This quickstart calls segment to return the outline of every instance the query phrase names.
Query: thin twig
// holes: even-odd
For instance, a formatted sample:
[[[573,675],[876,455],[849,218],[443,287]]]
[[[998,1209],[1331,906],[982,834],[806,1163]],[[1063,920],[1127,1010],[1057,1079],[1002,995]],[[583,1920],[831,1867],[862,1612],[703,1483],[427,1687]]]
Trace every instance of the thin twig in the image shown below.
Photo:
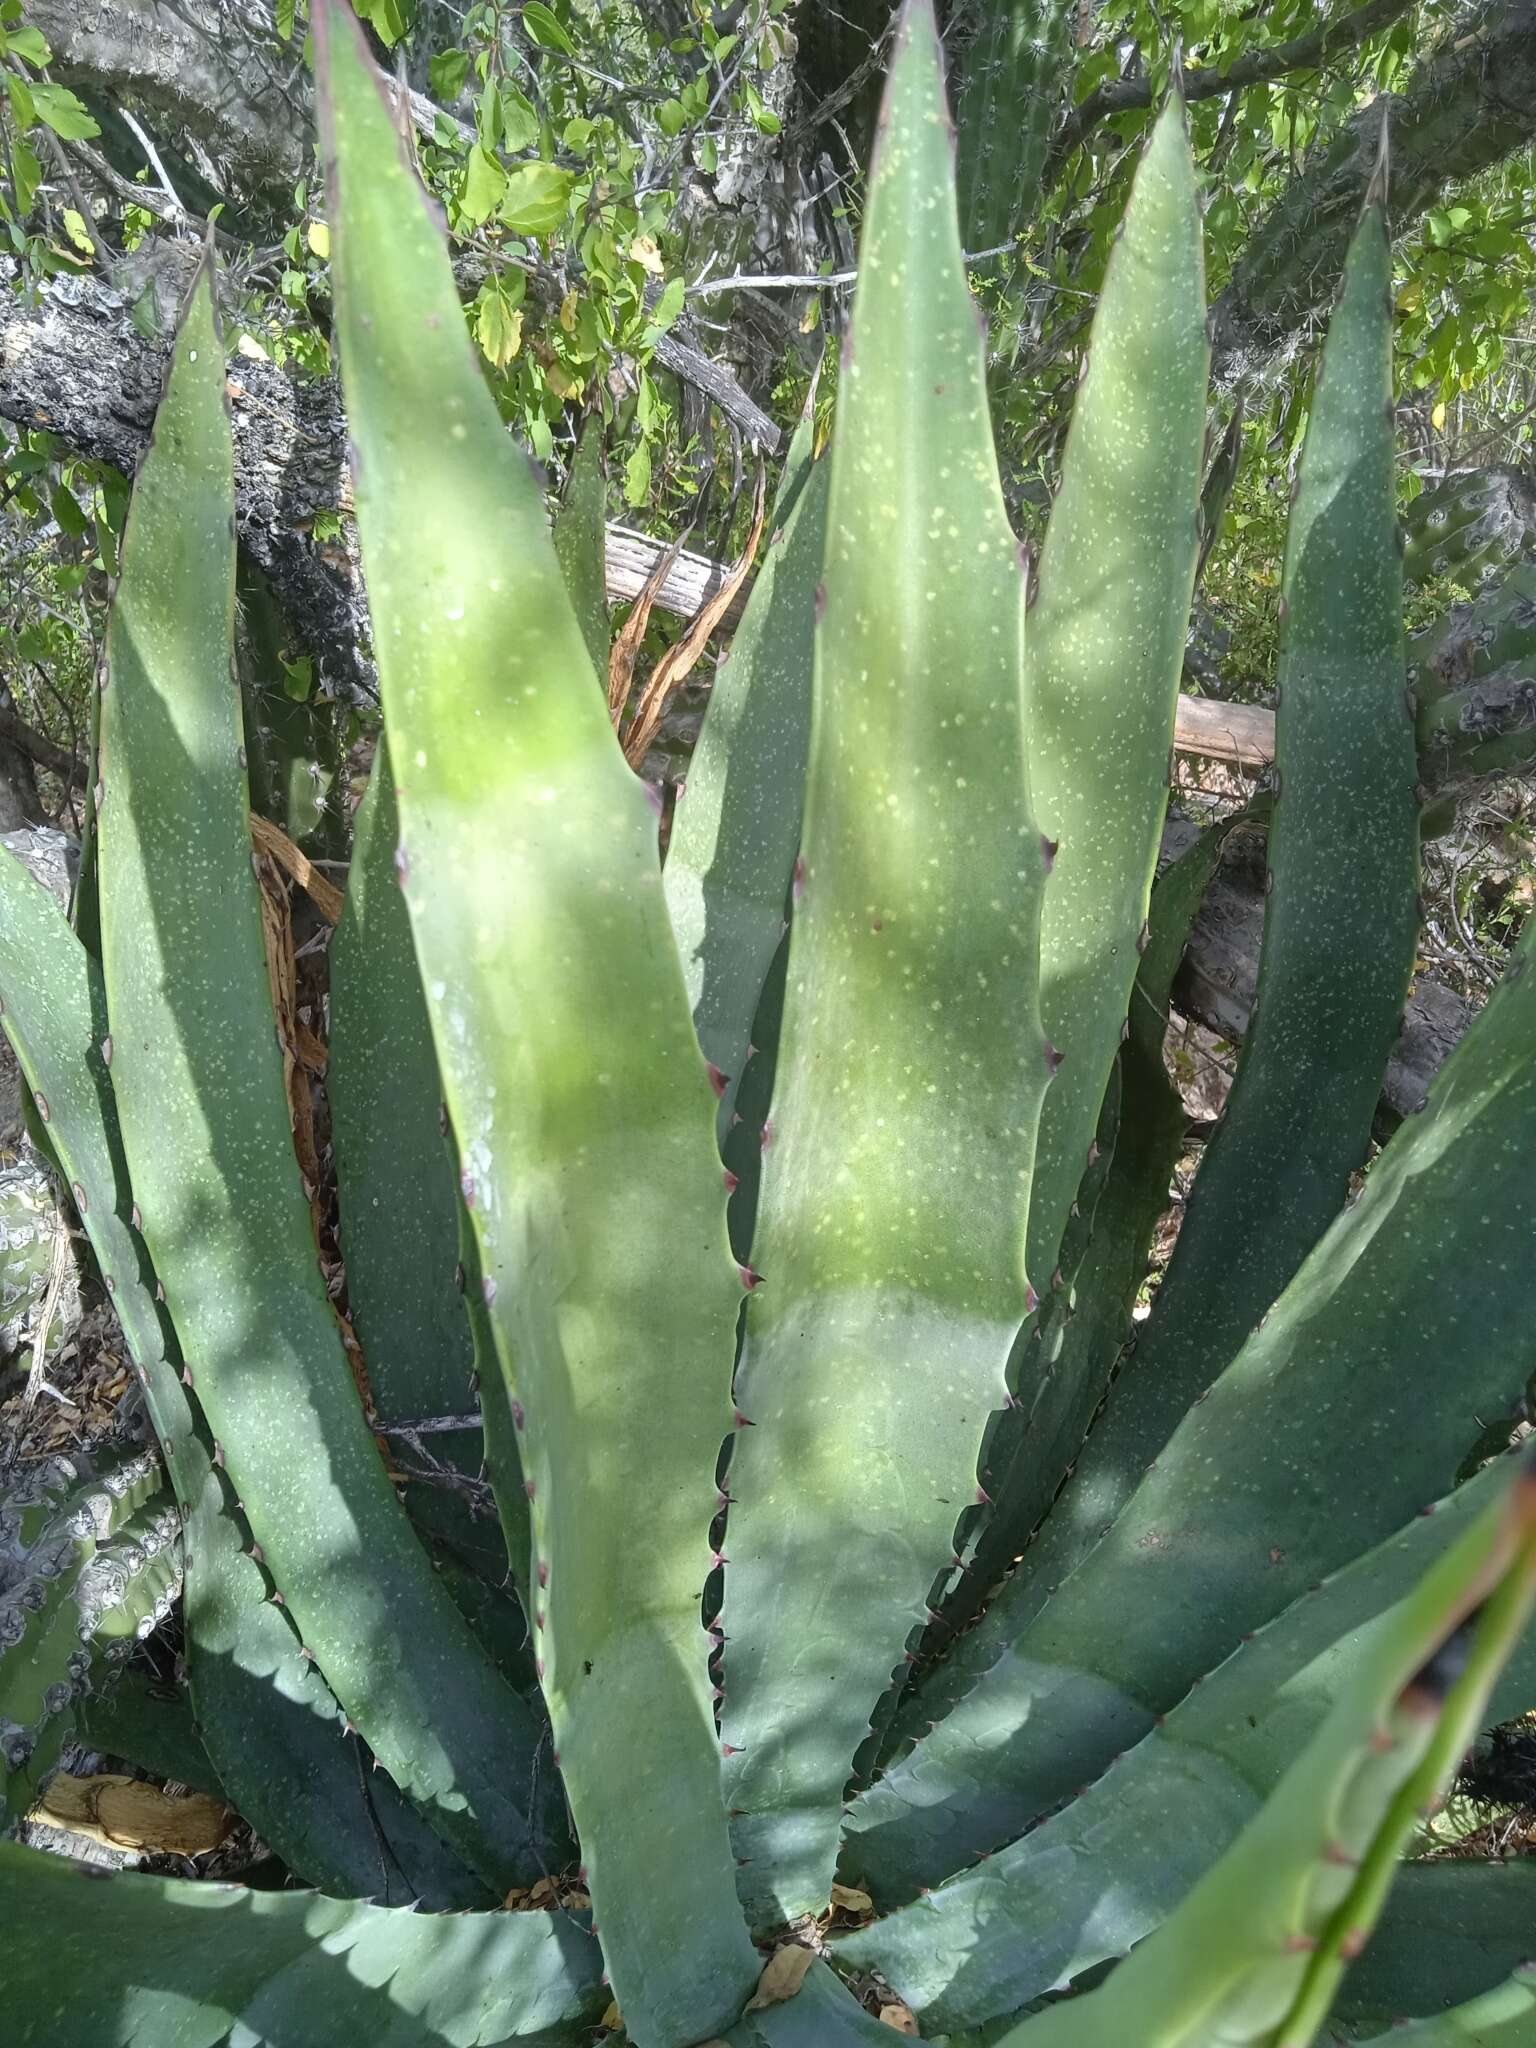
[[[168,174],[152,139],[133,113],[125,106],[120,106],[117,110],[125,124],[137,139],[162,189],[180,217],[186,218],[188,211],[179,196]]]
[[[857,282],[858,270],[854,268],[825,274],[798,273],[753,274],[739,273],[717,278],[701,278],[687,289],[688,298],[709,297],[732,289],[778,290],[850,285]],[[966,254],[963,260],[969,267],[1012,251],[1015,245],[1010,242],[995,247]]]

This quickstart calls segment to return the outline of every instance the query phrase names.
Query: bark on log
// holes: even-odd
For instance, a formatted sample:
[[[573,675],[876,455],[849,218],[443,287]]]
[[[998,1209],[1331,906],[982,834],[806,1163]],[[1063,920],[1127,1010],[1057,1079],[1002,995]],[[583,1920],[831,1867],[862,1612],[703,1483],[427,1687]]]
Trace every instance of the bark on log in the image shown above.
[[[1213,377],[1223,387],[1264,375],[1298,347],[1334,296],[1375,157],[1384,113],[1390,117],[1390,216],[1394,233],[1403,233],[1449,184],[1465,181],[1528,145],[1536,135],[1536,0],[1474,0],[1419,63],[1401,96],[1383,96],[1365,106],[1327,147],[1312,158],[1267,216],[1258,224],[1213,312]]]
[[[347,694],[371,693],[365,613],[359,577],[344,549],[316,545],[311,531],[318,515],[347,507],[344,424],[331,383],[293,381],[271,363],[241,361],[228,373],[237,478],[237,524],[242,544],[270,580],[297,637],[316,658],[324,679]],[[95,275],[53,278],[25,297],[0,294],[0,415],[19,426],[56,432],[69,447],[131,475],[148,440],[163,379],[168,344],[140,331],[129,294]]]
[[[312,534],[317,518],[350,510],[345,424],[333,382],[294,379],[272,364],[238,358],[230,367],[228,382],[235,447],[238,528],[243,546],[270,582],[294,633],[295,645],[314,656],[325,683],[349,697],[373,695],[366,613],[358,564],[344,542],[318,543]],[[28,297],[0,294],[0,416],[19,426],[51,430],[73,449],[132,475],[149,435],[163,380],[167,343],[144,334],[134,320],[132,295],[96,275],[50,279]],[[668,608],[690,615],[724,571],[701,556],[683,556],[662,597]],[[612,542],[613,595],[633,596],[635,566],[656,550],[621,528]],[[172,261],[182,248],[189,267],[196,254],[189,245],[167,243],[161,254]]]

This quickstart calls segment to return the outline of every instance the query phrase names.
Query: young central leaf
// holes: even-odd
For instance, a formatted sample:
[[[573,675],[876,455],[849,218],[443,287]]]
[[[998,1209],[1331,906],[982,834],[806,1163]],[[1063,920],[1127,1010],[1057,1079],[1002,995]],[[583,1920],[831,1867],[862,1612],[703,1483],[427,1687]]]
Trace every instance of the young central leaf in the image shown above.
[[[995,469],[976,319],[961,263],[948,126],[931,8],[908,6],[892,71],[864,231],[860,280],[835,436],[803,862],[753,1264],[763,1277],[750,1302],[736,1401],[746,1419],[731,1463],[723,1720],[743,1896],[759,1923],[821,1908],[832,1876],[843,1788],[894,1658],[952,1552],[956,1518],[973,1502],[983,1426],[1004,1398],[1004,1362],[1027,1306],[1023,1246],[1037,1115],[1051,1064],[1037,1009],[1037,937],[1046,860],[1027,802],[1020,697],[1023,580]]]

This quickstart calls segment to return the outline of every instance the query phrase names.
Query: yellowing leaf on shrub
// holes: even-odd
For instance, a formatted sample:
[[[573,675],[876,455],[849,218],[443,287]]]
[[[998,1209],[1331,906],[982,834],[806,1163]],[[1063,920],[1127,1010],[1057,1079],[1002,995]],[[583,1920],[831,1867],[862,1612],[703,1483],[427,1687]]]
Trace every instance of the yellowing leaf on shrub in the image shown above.
[[[630,258],[649,274],[658,277],[663,275],[664,267],[658,246],[653,237],[644,234],[633,237],[630,246]]]
[[[577,321],[578,294],[573,288],[564,295],[559,312],[559,324],[567,334],[575,334]]]
[[[96,245],[81,214],[76,209],[64,208],[61,214],[62,223],[72,243],[86,255],[93,256],[96,252]]]
[[[563,223],[575,174],[550,163],[540,161],[519,164],[506,176],[506,189],[499,210],[501,220],[516,234],[543,235],[555,232]]]
[[[330,234],[328,225],[325,221],[313,220],[307,224],[306,239],[310,250],[320,261],[328,261],[330,254]]]
[[[1443,430],[1446,421],[1447,411],[1446,403],[1442,400],[1436,403],[1431,412],[1431,421],[1433,428],[1437,431]]]
[[[504,368],[520,351],[524,313],[511,300],[499,283],[488,283],[477,296],[474,307],[473,331],[477,342],[487,360],[496,368]]]
[[[584,387],[584,379],[556,360],[546,367],[545,380],[552,392],[563,401],[579,397]]]

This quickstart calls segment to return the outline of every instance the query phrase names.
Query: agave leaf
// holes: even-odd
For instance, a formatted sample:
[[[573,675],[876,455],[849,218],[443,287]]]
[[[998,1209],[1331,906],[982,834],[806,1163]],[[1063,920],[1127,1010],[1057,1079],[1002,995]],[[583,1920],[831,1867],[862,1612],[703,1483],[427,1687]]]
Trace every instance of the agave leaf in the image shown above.
[[[825,543],[828,463],[813,460],[813,422],[807,416],[792,439],[772,517],[763,561],[727,655],[717,670],[704,723],[676,809],[663,880],[701,1048],[722,1078],[721,1131],[727,1135],[746,1063],[760,996],[783,934],[801,828],[801,804],[810,734],[814,613]]]
[[[399,820],[387,745],[381,737],[367,791],[357,812],[345,908],[330,948],[330,1056],[327,1072],[351,1315],[366,1357],[369,1382],[381,1422],[453,1413],[464,1409],[473,1361],[470,1335],[455,1277],[458,1248],[456,1177],[443,1145],[441,1085],[406,912],[394,869]],[[441,1447],[450,1461],[465,1445],[453,1438]]]
[[[933,2029],[967,2027],[1024,2006],[1126,1952],[1155,1929],[1258,1811],[1388,1625],[1384,1616],[1508,1482],[1508,1461],[1495,1465],[1293,1606],[1233,1652],[1096,1782],[1037,1825],[1012,1815],[1022,1836],[914,1902],[838,1944],[841,1963],[880,1971]],[[1536,1642],[1529,1635],[1500,1680],[1490,1715],[1518,1711],[1530,1693]],[[866,1829],[847,1844],[847,1877],[878,1892],[883,1842],[879,1829]],[[979,1790],[988,1782],[988,1747],[979,1729],[972,1775]],[[1483,1989],[1512,1960],[1503,1955],[1465,1989]],[[932,1811],[935,1833],[943,1831],[943,1813]]]
[[[1018,1379],[1018,1406],[1001,1417],[983,1483],[995,1500],[982,1522],[968,1571],[944,1602],[945,1625],[957,1630],[985,1605],[979,1625],[964,1634],[914,1697],[908,1717],[925,1727],[963,1694],[1045,1599],[1044,1586],[1062,1575],[1055,1551],[1083,1540],[1069,1511],[1044,1519],[1070,1467],[1094,1459],[1089,1428],[1133,1332],[1131,1312],[1185,1136],[1186,1114],[1162,1062],[1171,988],[1202,900],[1229,838],[1252,813],[1244,813],[1204,831],[1155,884],[1148,912],[1147,944],[1139,967],[1120,1059],[1121,1083],[1112,1129],[1103,1126],[1113,1088],[1107,1094],[1094,1147],[1113,1156],[1090,1166],[1077,1202],[1096,1173],[1108,1176],[1091,1214],[1070,1220],[1062,1242],[1061,1282],[1028,1332]],[[999,1593],[997,1582],[1022,1552],[1019,1568]]]
[[[459,1263],[463,1277],[464,1303],[472,1340],[475,1385],[478,1390],[484,1436],[483,1447],[504,1538],[507,1567],[526,1612],[524,1635],[527,1641],[538,1607],[532,1583],[532,1545],[530,1505],[507,1382],[501,1369],[494,1326],[486,1300],[479,1244],[470,1210],[461,1195],[458,1201]]]
[[[185,1622],[191,1695],[206,1749],[227,1796],[292,1869],[333,1889],[403,1900],[420,1896],[443,1906],[483,1903],[486,1893],[382,1775],[364,1785],[357,1753],[338,1739],[340,1710],[308,1662],[288,1614],[270,1601],[271,1587],[182,1381],[180,1359],[153,1298],[154,1279],[130,1221],[132,1205],[107,1067],[106,1001],[99,968],[71,932],[53,900],[10,855],[0,855],[0,1018],[31,1087],[47,1106],[48,1126],[128,1344],[186,1524]]]
[[[1040,567],[1039,596],[1029,620],[1025,671],[1030,777],[1041,828],[1058,845],[1041,931],[1041,1005],[1047,1034],[1063,1055],[1061,1070],[1042,1113],[1028,1250],[1031,1273],[1049,1275],[1095,1129],[1135,981],[1166,803],[1176,704],[1195,563],[1208,356],[1199,209],[1182,104],[1172,100],[1149,138],[1104,281]]]
[[[1505,1984],[1443,2014],[1392,2030],[1391,2039],[1395,2048],[1531,2048],[1536,2042],[1536,1964],[1526,1963]]]
[[[606,679],[610,642],[606,576],[606,486],[601,415],[593,415],[583,427],[553,526],[554,548],[595,674]]]
[[[189,1692],[159,1686],[149,1673],[134,1666],[117,1674],[106,1688],[94,1691],[76,1707],[76,1726],[84,1746],[132,1762],[157,1778],[182,1784],[235,1805],[213,1768],[198,1730]]]
[[[108,628],[108,688],[102,704],[100,887],[104,973],[114,1052],[112,1083],[142,1227],[209,1425],[287,1609],[343,1706],[386,1769],[493,1886],[539,1874],[531,1815],[537,1722],[486,1661],[408,1526],[365,1420],[321,1274],[297,1162],[268,986],[230,651],[234,556],[232,455],[210,265],[203,264],[178,331],[154,441],[141,467],[125,534],[121,579]]]
[[[476,1253],[462,1241],[462,1202],[452,1150],[446,1142],[442,1088],[408,917],[394,868],[400,822],[387,741],[381,736],[368,788],[358,809],[345,909],[331,946],[329,1091],[350,1305],[380,1420],[388,1424],[473,1410],[475,1389],[505,1410],[491,1341],[477,1349],[476,1312],[482,1313]],[[520,1591],[527,1586],[528,1512],[511,1428],[497,1438],[496,1495],[506,1538],[507,1559],[492,1575],[499,1583],[509,1563]],[[434,1485],[407,1487],[406,1505],[421,1529],[472,1557],[480,1535],[460,1495]],[[489,1448],[478,1431],[436,1433],[430,1441],[433,1457],[473,1473]]]
[[[736,1907],[700,1602],[741,1288],[728,1255],[712,1093],[694,1035],[661,887],[653,812],[621,760],[545,524],[541,494],[468,352],[449,259],[349,10],[331,3],[316,15],[343,375],[355,456],[357,508],[401,818],[401,874],[497,1344],[530,1495],[541,1675],[615,1993],[637,2042],[701,2039],[735,2019],[755,1977],[755,1955]]]
[[[1091,1532],[1117,1513],[1138,1473],[1237,1351],[1337,1213],[1366,1154],[1386,1063],[1398,1035],[1417,931],[1418,812],[1413,721],[1403,693],[1402,578],[1395,540],[1389,251],[1381,204],[1369,206],[1352,245],[1319,374],[1287,537],[1277,738],[1277,791],[1269,837],[1269,894],[1255,1010],[1223,1118],[1205,1154],[1150,1318],[1072,1489],[1075,1527]],[[1058,1575],[1088,1546],[1052,1560]]]
[[[1185,1898],[1178,1910],[1095,1991],[1023,2021],[998,2048],[1106,2048],[1133,2038],[1148,2048],[1309,2047],[1324,2022],[1345,1968],[1374,1927],[1403,1848],[1426,1804],[1440,1794],[1482,1721],[1495,1680],[1536,1604],[1536,1472],[1523,1460],[1516,1477],[1388,1617],[1329,1715],[1254,1821]]]
[[[1337,2018],[1365,2031],[1480,1998],[1530,1959],[1536,1925],[1536,1861],[1518,1857],[1500,1863],[1478,1858],[1433,1860],[1404,1867],[1379,1925],[1345,1982],[1336,2007]],[[1489,1718],[1498,1719],[1497,1698]],[[1523,1658],[1529,1677],[1529,1651]]]
[[[1236,1644],[1324,1577],[1383,1538],[1452,1484],[1483,1419],[1512,1415],[1526,1388],[1533,1274],[1521,1250],[1536,1223],[1536,930],[1530,932],[1485,1010],[1437,1077],[1427,1110],[1402,1127],[1372,1170],[1361,1198],[1335,1224],[1257,1332],[1142,1477],[1125,1511],[954,1711],[885,1778],[882,1868],[895,1896],[939,1881],[1096,1776]],[[978,1740],[990,1748],[986,1794],[967,1790]],[[1426,1273],[1455,1279],[1426,1287]],[[942,1806],[941,1840],[930,1818]],[[1056,1511],[1073,1512],[1070,1489]]]
[[[794,913],[773,1108],[751,1259],[765,1279],[749,1302],[736,1398],[745,1418],[729,1467],[723,1725],[742,1891],[753,1921],[769,1924],[824,1905],[833,1873],[844,1784],[900,1647],[952,1552],[957,1516],[974,1498],[978,1454],[1027,1298],[1022,1254],[1034,1129],[1050,1066],[1034,1003],[1034,964],[1045,857],[1029,813],[1018,685],[1023,583],[998,484],[975,321],[961,258],[933,10],[916,0],[901,17],[864,223],[860,281],[832,458],[823,619],[817,629],[815,703],[803,845],[804,887]]]
[[[423,1914],[303,1893],[249,1891],[239,1886],[104,1873],[0,1842],[0,1907],[6,1927],[7,1988],[14,2048],[171,2048],[221,2048],[230,2041],[282,2043],[284,2048],[334,2048],[337,2042],[366,2042],[387,2048],[582,2048],[606,2002],[597,1945],[572,1916],[537,1913]]]

